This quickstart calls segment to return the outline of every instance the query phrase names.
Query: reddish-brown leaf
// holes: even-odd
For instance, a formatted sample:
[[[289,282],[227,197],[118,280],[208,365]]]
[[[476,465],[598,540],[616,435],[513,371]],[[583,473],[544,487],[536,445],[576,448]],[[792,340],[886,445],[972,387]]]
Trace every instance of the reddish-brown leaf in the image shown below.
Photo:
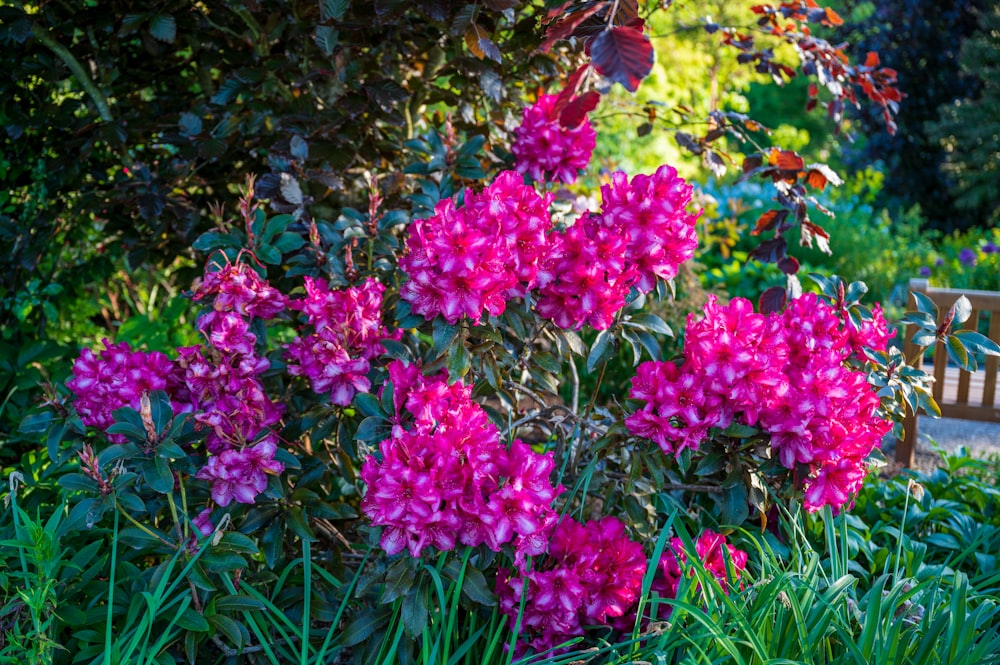
[[[590,45],[590,54],[594,65],[598,72],[615,82],[621,83],[629,92],[635,92],[639,85],[652,69],[654,58],[654,50],[647,36],[640,31],[628,26],[620,26],[605,30],[595,37]]]
[[[759,217],[751,234],[755,236],[767,231],[772,230],[787,218],[789,210],[769,210]]]
[[[485,0],[485,5],[490,9],[496,11],[502,11],[516,7],[520,5],[520,0]]]
[[[483,60],[486,56],[485,52],[480,45],[480,40],[485,40],[489,41],[489,36],[485,29],[473,22],[467,29],[464,36],[466,44],[469,49],[478,59]]]
[[[548,28],[545,39],[539,47],[540,51],[545,52],[549,51],[554,44],[560,40],[569,38],[580,24],[604,8],[604,3],[596,3],[579,11],[574,12],[560,19]]]
[[[773,148],[768,155],[768,163],[784,171],[801,171],[804,166],[804,159],[792,151]]]
[[[778,267],[781,272],[787,275],[793,275],[797,273],[800,267],[798,260],[790,256],[786,256],[779,260],[777,264]]]
[[[809,186],[822,191],[824,190],[827,183],[827,178],[818,170],[812,169],[808,171],[806,181]]]
[[[559,121],[561,126],[568,128],[573,128],[579,126],[586,118],[587,114],[595,108],[601,99],[600,94],[594,91],[590,91],[574,98],[568,103],[559,115]]]
[[[871,51],[867,54],[864,66],[870,68],[879,67],[880,61],[878,53],[874,51]]]
[[[832,27],[843,25],[844,21],[833,9],[828,7],[825,9],[826,15],[824,22],[823,20],[824,25]]]
[[[765,290],[760,297],[758,303],[758,311],[762,314],[768,314],[781,312],[785,305],[787,300],[787,296],[784,288],[775,286]]]

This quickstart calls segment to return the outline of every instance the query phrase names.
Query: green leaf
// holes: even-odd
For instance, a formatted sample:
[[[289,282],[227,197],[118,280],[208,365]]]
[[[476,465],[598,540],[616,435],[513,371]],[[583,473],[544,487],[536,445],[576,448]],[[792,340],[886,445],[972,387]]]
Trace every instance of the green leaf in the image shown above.
[[[97,482],[91,478],[78,473],[69,473],[60,477],[58,482],[65,490],[74,491],[97,492],[98,488]]]
[[[202,252],[211,252],[218,249],[231,248],[240,248],[242,243],[231,234],[217,231],[209,231],[198,237],[192,245],[193,249]]]
[[[408,559],[405,557],[396,561],[389,569],[386,574],[385,581],[385,585],[379,600],[379,604],[387,604],[391,603],[408,592],[413,585],[416,579],[414,575]]]
[[[628,322],[646,330],[656,333],[673,336],[673,332],[667,323],[657,316],[650,313],[641,313],[632,316]]]
[[[729,437],[742,439],[751,437],[759,433],[759,429],[755,427],[744,425],[733,421],[722,433],[723,435]]]
[[[289,253],[298,250],[305,244],[305,240],[299,234],[292,232],[286,232],[281,234],[273,244],[276,249],[283,254]]]
[[[54,419],[54,414],[48,410],[43,412],[32,414],[27,416],[21,421],[18,431],[22,433],[38,433],[45,432]]]
[[[341,636],[344,646],[353,646],[361,643],[373,635],[375,631],[387,624],[392,608],[382,607],[363,610],[346,625]]]
[[[721,517],[720,521],[722,525],[740,526],[749,517],[748,491],[743,482],[737,482],[722,488],[721,507]]]
[[[247,561],[244,557],[232,552],[220,551],[210,547],[201,557],[200,561],[208,572],[213,573],[221,573],[241,569],[247,567]]]
[[[215,599],[215,608],[218,613],[233,613],[247,611],[257,611],[266,609],[265,604],[255,598],[244,595],[230,595],[221,597]]]
[[[353,403],[363,416],[378,416],[384,418],[388,415],[382,411],[381,403],[377,397],[369,393],[357,393],[354,398]]]
[[[243,647],[243,631],[241,630],[240,623],[229,616],[218,614],[208,618],[209,623],[226,637],[235,649],[239,649]]]
[[[259,550],[254,540],[241,533],[233,531],[227,531],[215,546],[216,549],[248,554],[256,554]]]
[[[934,322],[938,317],[938,308],[930,298],[923,293],[915,292],[911,292],[911,296],[913,297],[918,310],[918,311],[930,316]]]
[[[970,318],[972,311],[971,303],[967,297],[963,295],[961,295],[952,306],[949,311],[954,313],[954,322],[958,324],[964,323]]]
[[[427,601],[425,591],[418,585],[412,589],[403,599],[401,610],[401,616],[405,632],[414,639],[421,634],[427,625],[428,617]]]
[[[473,602],[484,606],[496,606],[497,600],[482,572],[469,564],[465,570],[465,576],[462,588],[462,592]]]
[[[449,350],[461,332],[461,326],[448,324],[443,318],[439,317],[434,320],[433,326],[432,337],[433,344],[431,354],[431,358],[436,358],[443,354],[445,350]]]
[[[613,339],[607,330],[602,330],[597,336],[588,356],[587,361],[587,369],[588,373],[592,373],[598,365],[611,357],[614,351]]]
[[[201,134],[203,127],[203,122],[200,116],[190,112],[185,112],[180,115],[178,126],[180,133],[186,137],[191,138]]]
[[[149,532],[145,531],[133,526],[129,526],[121,529],[118,535],[118,540],[128,546],[138,550],[162,548],[165,544],[155,536],[158,536],[169,543],[169,540],[163,532],[148,526]]]
[[[176,625],[184,630],[198,632],[206,632],[210,630],[209,622],[205,618],[194,609],[189,607],[184,609],[177,619]]]
[[[167,494],[172,493],[175,485],[173,473],[170,468],[169,464],[165,458],[158,456],[142,464],[143,474],[150,487],[155,491],[162,494]]]
[[[342,19],[350,4],[350,0],[320,0],[321,20],[325,21],[332,20],[338,21]]]
[[[449,381],[453,383],[462,379],[469,371],[472,365],[472,357],[465,344],[460,341],[451,346],[446,363],[449,375]]]
[[[386,418],[382,416],[369,416],[361,422],[355,435],[355,439],[366,442],[374,442],[383,438],[382,434],[387,434],[390,430],[390,421]]]
[[[291,215],[285,214],[280,214],[269,218],[265,224],[263,232],[259,235],[259,239],[262,244],[270,244],[273,238],[285,232],[287,227],[294,219]]]
[[[331,56],[339,40],[339,32],[335,29],[329,26],[320,25],[316,27],[314,39],[319,49],[327,56]]]
[[[257,248],[256,255],[263,263],[270,265],[277,265],[281,263],[281,252],[273,245],[263,245]]]
[[[317,540],[308,524],[306,517],[301,507],[292,507],[287,514],[287,523],[292,532],[300,538],[305,541],[313,542]]]
[[[149,26],[150,34],[157,40],[168,43],[172,43],[175,41],[177,28],[175,18],[169,15],[159,15],[152,17]]]
[[[973,330],[962,330],[954,333],[952,339],[958,339],[962,345],[969,353],[982,354],[993,356],[1000,356],[1000,346],[989,338]]]
[[[975,356],[970,356],[966,350],[960,339],[952,335],[947,338],[947,348],[948,356],[959,366],[967,371],[976,371],[977,367]]]

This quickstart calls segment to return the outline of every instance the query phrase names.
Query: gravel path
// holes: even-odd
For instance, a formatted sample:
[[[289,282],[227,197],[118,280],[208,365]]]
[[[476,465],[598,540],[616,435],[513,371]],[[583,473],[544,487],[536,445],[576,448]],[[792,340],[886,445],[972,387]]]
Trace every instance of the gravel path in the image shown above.
[[[965,446],[973,455],[986,457],[992,455],[1000,455],[1000,422],[992,422],[988,423],[947,418],[935,419],[923,416],[917,418],[920,437],[917,450],[931,450],[930,440],[936,441],[939,446],[948,450],[953,450],[958,446]]]

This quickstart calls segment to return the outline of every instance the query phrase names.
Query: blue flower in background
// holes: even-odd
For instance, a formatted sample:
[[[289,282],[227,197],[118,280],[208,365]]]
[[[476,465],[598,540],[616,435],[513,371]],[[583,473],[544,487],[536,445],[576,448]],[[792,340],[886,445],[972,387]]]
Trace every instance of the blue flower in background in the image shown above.
[[[919,275],[922,277],[928,277],[932,274],[931,268],[926,266],[922,266],[919,270]]]
[[[970,248],[963,248],[959,253],[959,261],[965,266],[970,267],[976,265],[977,261],[977,255],[976,251]]]

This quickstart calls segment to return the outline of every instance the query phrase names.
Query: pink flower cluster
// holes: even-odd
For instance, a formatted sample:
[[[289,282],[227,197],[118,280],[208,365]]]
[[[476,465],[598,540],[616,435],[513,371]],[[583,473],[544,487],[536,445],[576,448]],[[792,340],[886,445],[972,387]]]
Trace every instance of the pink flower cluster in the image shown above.
[[[369,455],[359,474],[368,487],[360,506],[375,526],[382,526],[381,547],[390,555],[407,549],[414,558],[430,545],[441,551],[453,549],[457,542],[473,547],[484,543],[496,552],[506,543],[513,543],[517,560],[544,552],[556,515],[550,505],[563,488],[551,485],[550,476],[555,465],[551,454],[539,455],[517,440],[508,449],[500,442],[498,429],[489,421],[484,410],[470,399],[471,388],[458,382],[449,386],[445,376],[423,377],[418,366],[393,362],[388,367],[396,411],[392,436],[379,444],[380,456]]]
[[[112,412],[127,406],[139,411],[141,395],[158,390],[167,390],[175,381],[175,366],[164,353],[133,351],[127,343],[112,344],[105,338],[104,350],[97,354],[86,347],[74,363],[73,376],[65,385],[75,394],[75,406],[84,424],[105,431],[114,423]],[[112,442],[123,443],[126,438],[119,434],[112,434],[107,437]]]
[[[277,449],[276,435],[272,429],[281,419],[283,408],[268,398],[260,377],[271,366],[268,360],[255,354],[256,337],[249,329],[253,318],[274,318],[288,306],[285,297],[260,277],[250,265],[238,262],[227,264],[217,271],[206,273],[194,293],[194,300],[212,298],[211,310],[199,319],[198,326],[208,337],[211,348],[189,347],[178,349],[178,364],[184,370],[183,385],[196,413],[194,420],[209,428],[206,446],[211,455],[196,477],[211,483],[211,498],[222,507],[234,501],[249,504],[267,487],[267,474],[280,474],[285,466],[274,458]]]
[[[876,415],[880,403],[864,372],[850,366],[865,345],[883,351],[891,335],[878,308],[872,320],[858,331],[845,314],[811,293],[794,300],[781,314],[757,314],[748,300],[737,298],[724,307],[711,298],[700,321],[689,315],[682,364],[654,362],[639,365],[630,396],[647,403],[625,421],[631,433],[654,440],[666,454],[676,454],[685,448],[695,449],[710,436],[713,428],[727,428],[732,422],[759,427],[770,435],[773,450],[784,466],[808,465],[811,473],[805,484],[805,506],[812,511],[828,504],[838,510],[860,486],[866,473],[865,460],[892,425]]]
[[[676,276],[680,264],[692,257],[697,245],[695,226],[697,215],[687,213],[685,208],[691,200],[692,188],[669,166],[663,165],[652,176],[638,175],[630,180],[623,172],[613,174],[611,183],[602,187],[601,216],[586,213],[571,227],[550,237],[550,249],[539,276],[538,313],[564,328],[580,328],[586,323],[599,330],[610,327],[616,312],[622,308],[631,288],[646,294],[655,287],[657,279],[671,279]]]
[[[596,133],[585,115],[576,127],[564,127],[560,124],[556,107],[558,95],[543,95],[531,106],[523,110],[522,123],[515,131],[515,139],[511,149],[516,159],[517,172],[529,175],[533,180],[572,183],[576,181],[578,171],[587,167],[596,144]]]
[[[632,179],[619,172],[602,189],[602,214],[586,212],[567,229],[545,235],[551,224],[547,209],[552,196],[541,197],[513,172],[505,172],[479,196],[467,191],[465,206],[459,210],[451,200],[440,201],[432,218],[415,221],[407,241],[407,253],[399,263],[410,279],[401,289],[401,296],[413,305],[413,311],[431,319],[440,313],[452,325],[465,315],[478,323],[483,311],[496,316],[505,310],[507,298],[524,296],[529,289],[538,288],[537,313],[564,328],[580,328],[586,323],[597,329],[608,329],[633,287],[644,294],[654,288],[657,280],[675,278],[680,263],[692,257],[697,243],[695,224],[698,215],[685,212],[693,190],[670,166],[663,166],[652,176],[640,175]]]
[[[367,376],[370,369],[370,361],[385,351],[380,342],[385,339],[399,339],[401,331],[390,333],[382,324],[382,298],[385,287],[373,279],[367,279],[361,286],[332,291],[325,280],[305,277],[306,298],[289,302],[289,307],[305,314],[312,329],[310,334],[298,337],[286,346],[289,373],[294,376],[306,376],[316,394],[329,393],[333,404],[348,406],[357,392],[368,392],[371,386]]]
[[[545,247],[546,233],[552,224],[548,209],[553,199],[552,195],[541,196],[514,171],[502,172],[480,195],[466,189],[464,206],[458,209],[450,198],[439,202],[432,218],[415,220],[410,228],[405,254],[400,260],[400,266],[410,278],[401,288],[401,297],[412,304],[413,311],[430,319],[440,314],[452,325],[465,315],[477,323],[485,310],[493,316],[504,312],[507,298],[523,294],[534,285],[539,259]]]
[[[735,580],[739,580],[745,570],[748,557],[747,553],[726,543],[726,537],[710,530],[704,530],[695,543],[695,554],[707,571],[713,574],[724,590],[728,591],[730,565]],[[688,560],[682,539],[674,537],[670,542],[670,548],[664,551],[658,565],[658,573],[650,588],[664,598],[676,598],[683,572],[681,565]]]
[[[503,569],[498,572],[496,588],[500,609],[508,618],[511,628],[515,628],[523,596],[525,606],[520,618],[520,630],[525,639],[518,648],[532,647],[536,652],[547,651],[572,638],[584,634],[584,626],[615,624],[619,628],[631,628],[635,620],[635,605],[640,595],[647,562],[642,546],[628,538],[623,523],[612,516],[582,524],[566,517],[553,530],[546,558],[528,571]]]

